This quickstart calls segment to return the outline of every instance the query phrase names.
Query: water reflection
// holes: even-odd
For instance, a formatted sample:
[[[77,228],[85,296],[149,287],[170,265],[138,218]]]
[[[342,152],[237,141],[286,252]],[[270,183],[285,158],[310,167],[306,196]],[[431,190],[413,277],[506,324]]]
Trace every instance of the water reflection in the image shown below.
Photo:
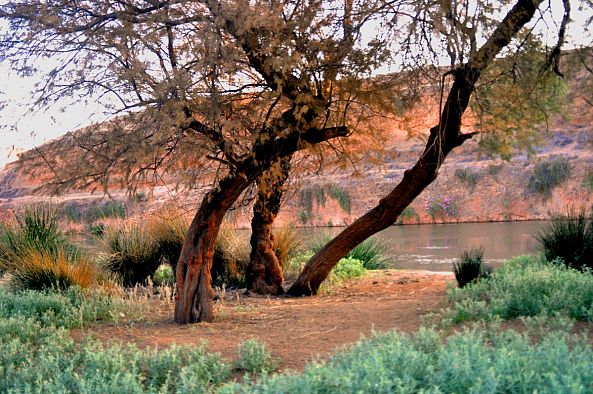
[[[482,246],[485,250],[484,257],[489,264],[497,264],[511,257],[524,254],[535,254],[538,250],[538,243],[534,237],[546,222],[504,222],[502,223],[478,223],[444,224],[409,226],[393,226],[376,235],[387,243],[389,252],[396,268],[422,269],[438,271],[449,270],[451,265],[463,250]]]

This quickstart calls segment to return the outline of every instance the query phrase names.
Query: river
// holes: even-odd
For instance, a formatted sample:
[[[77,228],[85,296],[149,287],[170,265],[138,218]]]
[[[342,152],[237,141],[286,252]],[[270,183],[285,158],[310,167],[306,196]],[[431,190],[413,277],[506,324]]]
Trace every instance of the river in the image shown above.
[[[547,222],[535,221],[527,222],[505,222],[442,224],[393,226],[376,235],[386,243],[388,253],[392,259],[394,268],[419,269],[434,271],[451,271],[452,262],[457,260],[461,252],[470,248],[484,247],[484,261],[495,266],[514,256],[529,254],[537,254],[539,250],[539,244],[535,237]]]

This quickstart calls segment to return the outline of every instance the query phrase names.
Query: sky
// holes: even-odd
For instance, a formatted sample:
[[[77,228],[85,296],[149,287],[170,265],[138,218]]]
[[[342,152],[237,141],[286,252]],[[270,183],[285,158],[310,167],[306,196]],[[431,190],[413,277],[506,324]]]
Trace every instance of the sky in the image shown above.
[[[21,78],[11,73],[7,63],[0,62],[0,101],[6,101],[7,105],[3,108],[0,107],[0,168],[6,163],[16,159],[16,153],[29,149],[55,138],[71,130],[86,126],[93,122],[101,119],[96,116],[92,119],[89,115],[101,111],[98,106],[77,103],[69,104],[67,110],[63,111],[55,108],[33,112],[29,110],[32,106],[30,93],[38,79],[33,77],[27,78]],[[588,35],[579,27],[584,25],[584,21],[588,16],[579,11],[577,4],[573,5],[572,18],[575,22],[568,28],[573,37],[580,38]],[[553,5],[561,2],[554,1]]]

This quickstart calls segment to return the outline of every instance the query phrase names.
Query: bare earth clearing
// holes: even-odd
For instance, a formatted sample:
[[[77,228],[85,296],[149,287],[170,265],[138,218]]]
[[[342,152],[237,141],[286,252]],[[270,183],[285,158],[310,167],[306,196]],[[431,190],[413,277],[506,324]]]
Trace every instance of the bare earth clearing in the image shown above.
[[[218,352],[228,359],[236,358],[239,344],[247,339],[255,338],[267,344],[273,356],[281,360],[281,369],[301,370],[306,363],[333,353],[344,345],[354,342],[372,333],[394,329],[407,332],[417,330],[421,324],[422,316],[443,306],[446,299],[445,291],[448,283],[454,280],[452,274],[442,274],[419,271],[403,271],[390,270],[370,272],[363,278],[347,282],[319,296],[306,298],[262,297],[248,297],[236,292],[227,292],[218,303],[215,323],[180,326],[172,322],[173,305],[161,304],[151,309],[144,322],[121,325],[99,324],[80,330],[72,330],[72,336],[77,339],[88,336],[108,342],[134,343],[140,347],[166,347],[172,345],[197,345],[205,339],[209,351]]]

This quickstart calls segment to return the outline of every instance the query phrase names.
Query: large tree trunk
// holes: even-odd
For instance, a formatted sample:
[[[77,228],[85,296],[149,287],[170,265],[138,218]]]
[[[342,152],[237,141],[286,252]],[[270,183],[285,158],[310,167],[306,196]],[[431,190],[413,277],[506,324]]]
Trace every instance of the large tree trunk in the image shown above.
[[[213,321],[213,299],[214,293],[211,286],[211,267],[215,243],[221,224],[226,213],[231,206],[252,181],[249,177],[235,174],[229,174],[203,198],[201,205],[188,230],[176,268],[176,295],[175,322],[182,324]]]
[[[258,192],[252,220],[251,250],[250,259],[246,274],[247,290],[255,293],[276,295],[284,293],[282,285],[284,279],[281,265],[275,253],[275,242],[273,234],[273,224],[281,205],[281,200],[285,190],[285,183],[289,175],[290,167],[290,157],[285,157],[277,160],[275,164],[257,179]]]
[[[533,16],[541,0],[519,0],[482,47],[470,57],[468,63],[452,71],[454,81],[439,120],[439,124],[431,129],[424,151],[414,167],[406,171],[402,180],[387,196],[380,200],[378,205],[349,226],[317,253],[306,265],[294,284],[288,291],[288,295],[299,296],[316,294],[321,284],[339,260],[357,245],[369,237],[393,224],[404,209],[437,177],[438,171],[449,152],[474,134],[461,134],[461,121],[481,72],[491,63],[502,48],[506,47],[515,35]]]
[[[176,268],[176,293],[175,322],[182,324],[213,321],[213,291],[211,285],[211,267],[216,237],[225,214],[246,188],[260,174],[269,169],[275,157],[285,157],[311,144],[319,143],[333,138],[346,136],[349,130],[345,125],[320,129],[311,127],[299,133],[293,133],[256,143],[251,154],[239,162],[234,163],[231,172],[206,194],[187,232]]]

